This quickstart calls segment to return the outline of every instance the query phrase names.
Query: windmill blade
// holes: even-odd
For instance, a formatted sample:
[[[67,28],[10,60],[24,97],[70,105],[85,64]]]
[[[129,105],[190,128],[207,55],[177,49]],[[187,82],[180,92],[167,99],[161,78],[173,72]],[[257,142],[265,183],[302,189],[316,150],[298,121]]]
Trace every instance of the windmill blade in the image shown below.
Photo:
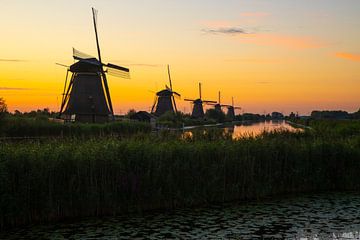
[[[108,64],[104,65],[106,64],[103,65],[109,68],[112,68],[117,70],[126,72],[130,72],[131,71],[127,68],[113,64],[109,63]]]
[[[206,104],[211,103],[217,104],[216,103],[218,102],[216,101],[206,100],[202,100],[203,103],[208,103]]]
[[[76,60],[92,59],[96,58],[95,57],[88,54],[82,52],[74,48],[73,49],[73,58]]]
[[[168,75],[170,86],[171,91],[172,89],[172,83],[170,71],[170,66],[169,65],[167,67],[168,71]]]
[[[113,68],[107,68],[106,72],[110,75],[116,77],[124,78],[126,79],[130,79],[130,73],[125,71],[120,70]]]
[[[157,96],[155,95],[154,101],[151,109],[151,113],[154,113],[154,109],[156,105],[157,101]]]
[[[58,63],[54,63],[57,65],[64,67],[69,68],[69,66],[64,64]]]
[[[190,99],[184,99],[184,101],[189,101],[194,102],[196,100]]]
[[[97,28],[97,15],[98,11],[94,8],[92,8],[93,20],[95,34],[96,40],[97,49],[99,61],[102,62],[101,57],[101,53],[100,48],[98,35]]]
[[[176,102],[173,94],[172,97],[172,98],[175,109],[175,113],[177,113],[177,109]]]
[[[174,96],[179,99],[181,99],[181,95],[179,93],[172,91],[173,96]]]

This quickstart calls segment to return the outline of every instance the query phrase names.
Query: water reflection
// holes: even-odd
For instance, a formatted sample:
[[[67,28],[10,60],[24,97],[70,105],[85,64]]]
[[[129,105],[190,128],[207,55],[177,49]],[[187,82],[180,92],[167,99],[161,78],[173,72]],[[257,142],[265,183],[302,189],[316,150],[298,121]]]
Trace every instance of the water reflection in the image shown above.
[[[197,209],[186,209],[173,212],[156,213],[139,216],[130,216],[94,219],[68,224],[49,225],[29,228],[1,235],[0,239],[305,239],[360,239],[360,195],[356,193],[331,193],[333,194],[310,195],[249,203],[236,203]]]
[[[240,124],[233,125],[227,126],[215,126],[216,129],[216,127],[220,128],[219,134],[226,135],[230,135],[234,139],[239,139],[243,137],[253,136],[254,137],[259,135],[265,132],[278,131],[283,131],[281,130],[293,132],[302,131],[302,129],[293,127],[290,124],[283,120],[271,120],[273,121],[255,122],[244,122]],[[214,131],[214,127],[202,128],[201,127],[197,128],[190,129],[186,131],[182,134],[182,137],[187,139],[192,138],[195,132],[203,134],[207,134],[209,132]]]
[[[244,123],[240,125],[236,125],[231,128],[227,128],[229,129],[226,131],[232,132],[233,139],[237,139],[243,136],[257,136],[263,133],[264,132],[268,132],[278,130],[285,130],[293,132],[300,131],[302,130],[298,128],[295,128],[286,122],[286,121],[282,120],[276,121],[278,120],[270,120],[272,121],[258,122],[253,123],[255,122]]]

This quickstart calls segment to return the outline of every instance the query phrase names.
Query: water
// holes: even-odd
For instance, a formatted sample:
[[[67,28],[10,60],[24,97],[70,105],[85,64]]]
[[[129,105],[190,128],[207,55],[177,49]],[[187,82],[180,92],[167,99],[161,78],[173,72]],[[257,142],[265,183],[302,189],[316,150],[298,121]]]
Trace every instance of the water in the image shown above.
[[[244,123],[240,125],[236,125],[232,127],[228,128],[224,128],[227,130],[225,131],[231,132],[234,139],[241,138],[239,137],[252,135],[253,136],[257,136],[263,133],[264,132],[270,132],[276,130],[285,130],[293,132],[300,131],[302,130],[298,128],[295,128],[283,120],[270,120],[272,121],[258,122],[253,122],[246,124]]]
[[[224,131],[224,133],[229,134],[231,134],[233,139],[238,139],[245,136],[257,136],[263,133],[264,132],[269,132],[279,130],[289,131],[292,132],[302,131],[304,130],[300,128],[296,128],[290,125],[290,124],[283,120],[270,120],[272,121],[254,122],[250,122],[238,124],[233,125],[224,127],[225,126],[220,126]],[[190,139],[193,135],[193,131],[198,131],[199,129],[198,128],[194,128],[184,132],[183,137],[190,137]],[[205,128],[205,130],[207,129],[209,128]]]
[[[360,193],[329,193],[328,194],[308,195],[249,203],[234,203],[223,206],[216,206],[194,209],[186,209],[168,213],[154,213],[141,216],[129,216],[98,219],[90,219],[79,222],[32,227],[1,235],[0,239],[136,239],[305,239],[360,239]]]

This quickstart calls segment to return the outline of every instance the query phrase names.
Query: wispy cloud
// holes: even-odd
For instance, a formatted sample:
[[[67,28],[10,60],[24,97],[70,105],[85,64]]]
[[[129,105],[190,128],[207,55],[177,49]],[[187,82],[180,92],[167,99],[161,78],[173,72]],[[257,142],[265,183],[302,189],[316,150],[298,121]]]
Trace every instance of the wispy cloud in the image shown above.
[[[352,61],[356,62],[360,62],[360,54],[347,53],[343,52],[339,52],[335,54],[336,57]]]
[[[26,88],[10,87],[1,87],[0,85],[0,91],[20,91],[33,90],[33,88]]]
[[[235,35],[244,34],[248,34],[250,33],[242,28],[238,27],[221,27],[219,28],[206,28],[202,29],[202,32],[212,34],[224,34]]]
[[[312,37],[306,36],[293,36],[270,33],[248,32],[242,28],[232,27],[226,28],[210,29],[202,29],[202,31],[211,34],[221,34],[231,36],[238,41],[242,43],[253,44],[263,46],[273,46],[284,47],[292,49],[312,49],[321,48],[326,46],[326,44],[317,40],[313,39]]]
[[[0,62],[25,62],[28,60],[18,59],[0,59]]]

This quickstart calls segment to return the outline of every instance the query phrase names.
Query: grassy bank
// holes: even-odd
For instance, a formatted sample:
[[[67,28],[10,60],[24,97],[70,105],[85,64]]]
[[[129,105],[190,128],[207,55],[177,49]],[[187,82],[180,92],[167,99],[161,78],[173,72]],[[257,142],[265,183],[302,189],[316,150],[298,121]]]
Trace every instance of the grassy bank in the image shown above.
[[[360,190],[360,135],[341,138],[329,138],[307,133],[274,133],[255,138],[244,138],[237,141],[229,140],[225,137],[217,138],[203,135],[190,139],[181,140],[177,138],[160,136],[156,137],[144,136],[118,139],[112,138],[90,139],[81,141],[73,139],[42,142],[0,143],[0,225],[2,229],[29,223],[54,221],[62,219],[87,216],[117,215],[130,211],[141,211],[155,209],[172,209],[177,207],[245,199],[254,199],[278,194],[330,190]]]
[[[148,133],[152,130],[150,124],[139,122],[121,121],[123,122],[113,122],[105,124],[92,124],[70,123],[64,124],[56,122],[51,122],[46,119],[42,119],[19,117],[10,117],[3,120],[0,124],[0,137],[81,137],[119,135],[129,135],[139,133]]]

